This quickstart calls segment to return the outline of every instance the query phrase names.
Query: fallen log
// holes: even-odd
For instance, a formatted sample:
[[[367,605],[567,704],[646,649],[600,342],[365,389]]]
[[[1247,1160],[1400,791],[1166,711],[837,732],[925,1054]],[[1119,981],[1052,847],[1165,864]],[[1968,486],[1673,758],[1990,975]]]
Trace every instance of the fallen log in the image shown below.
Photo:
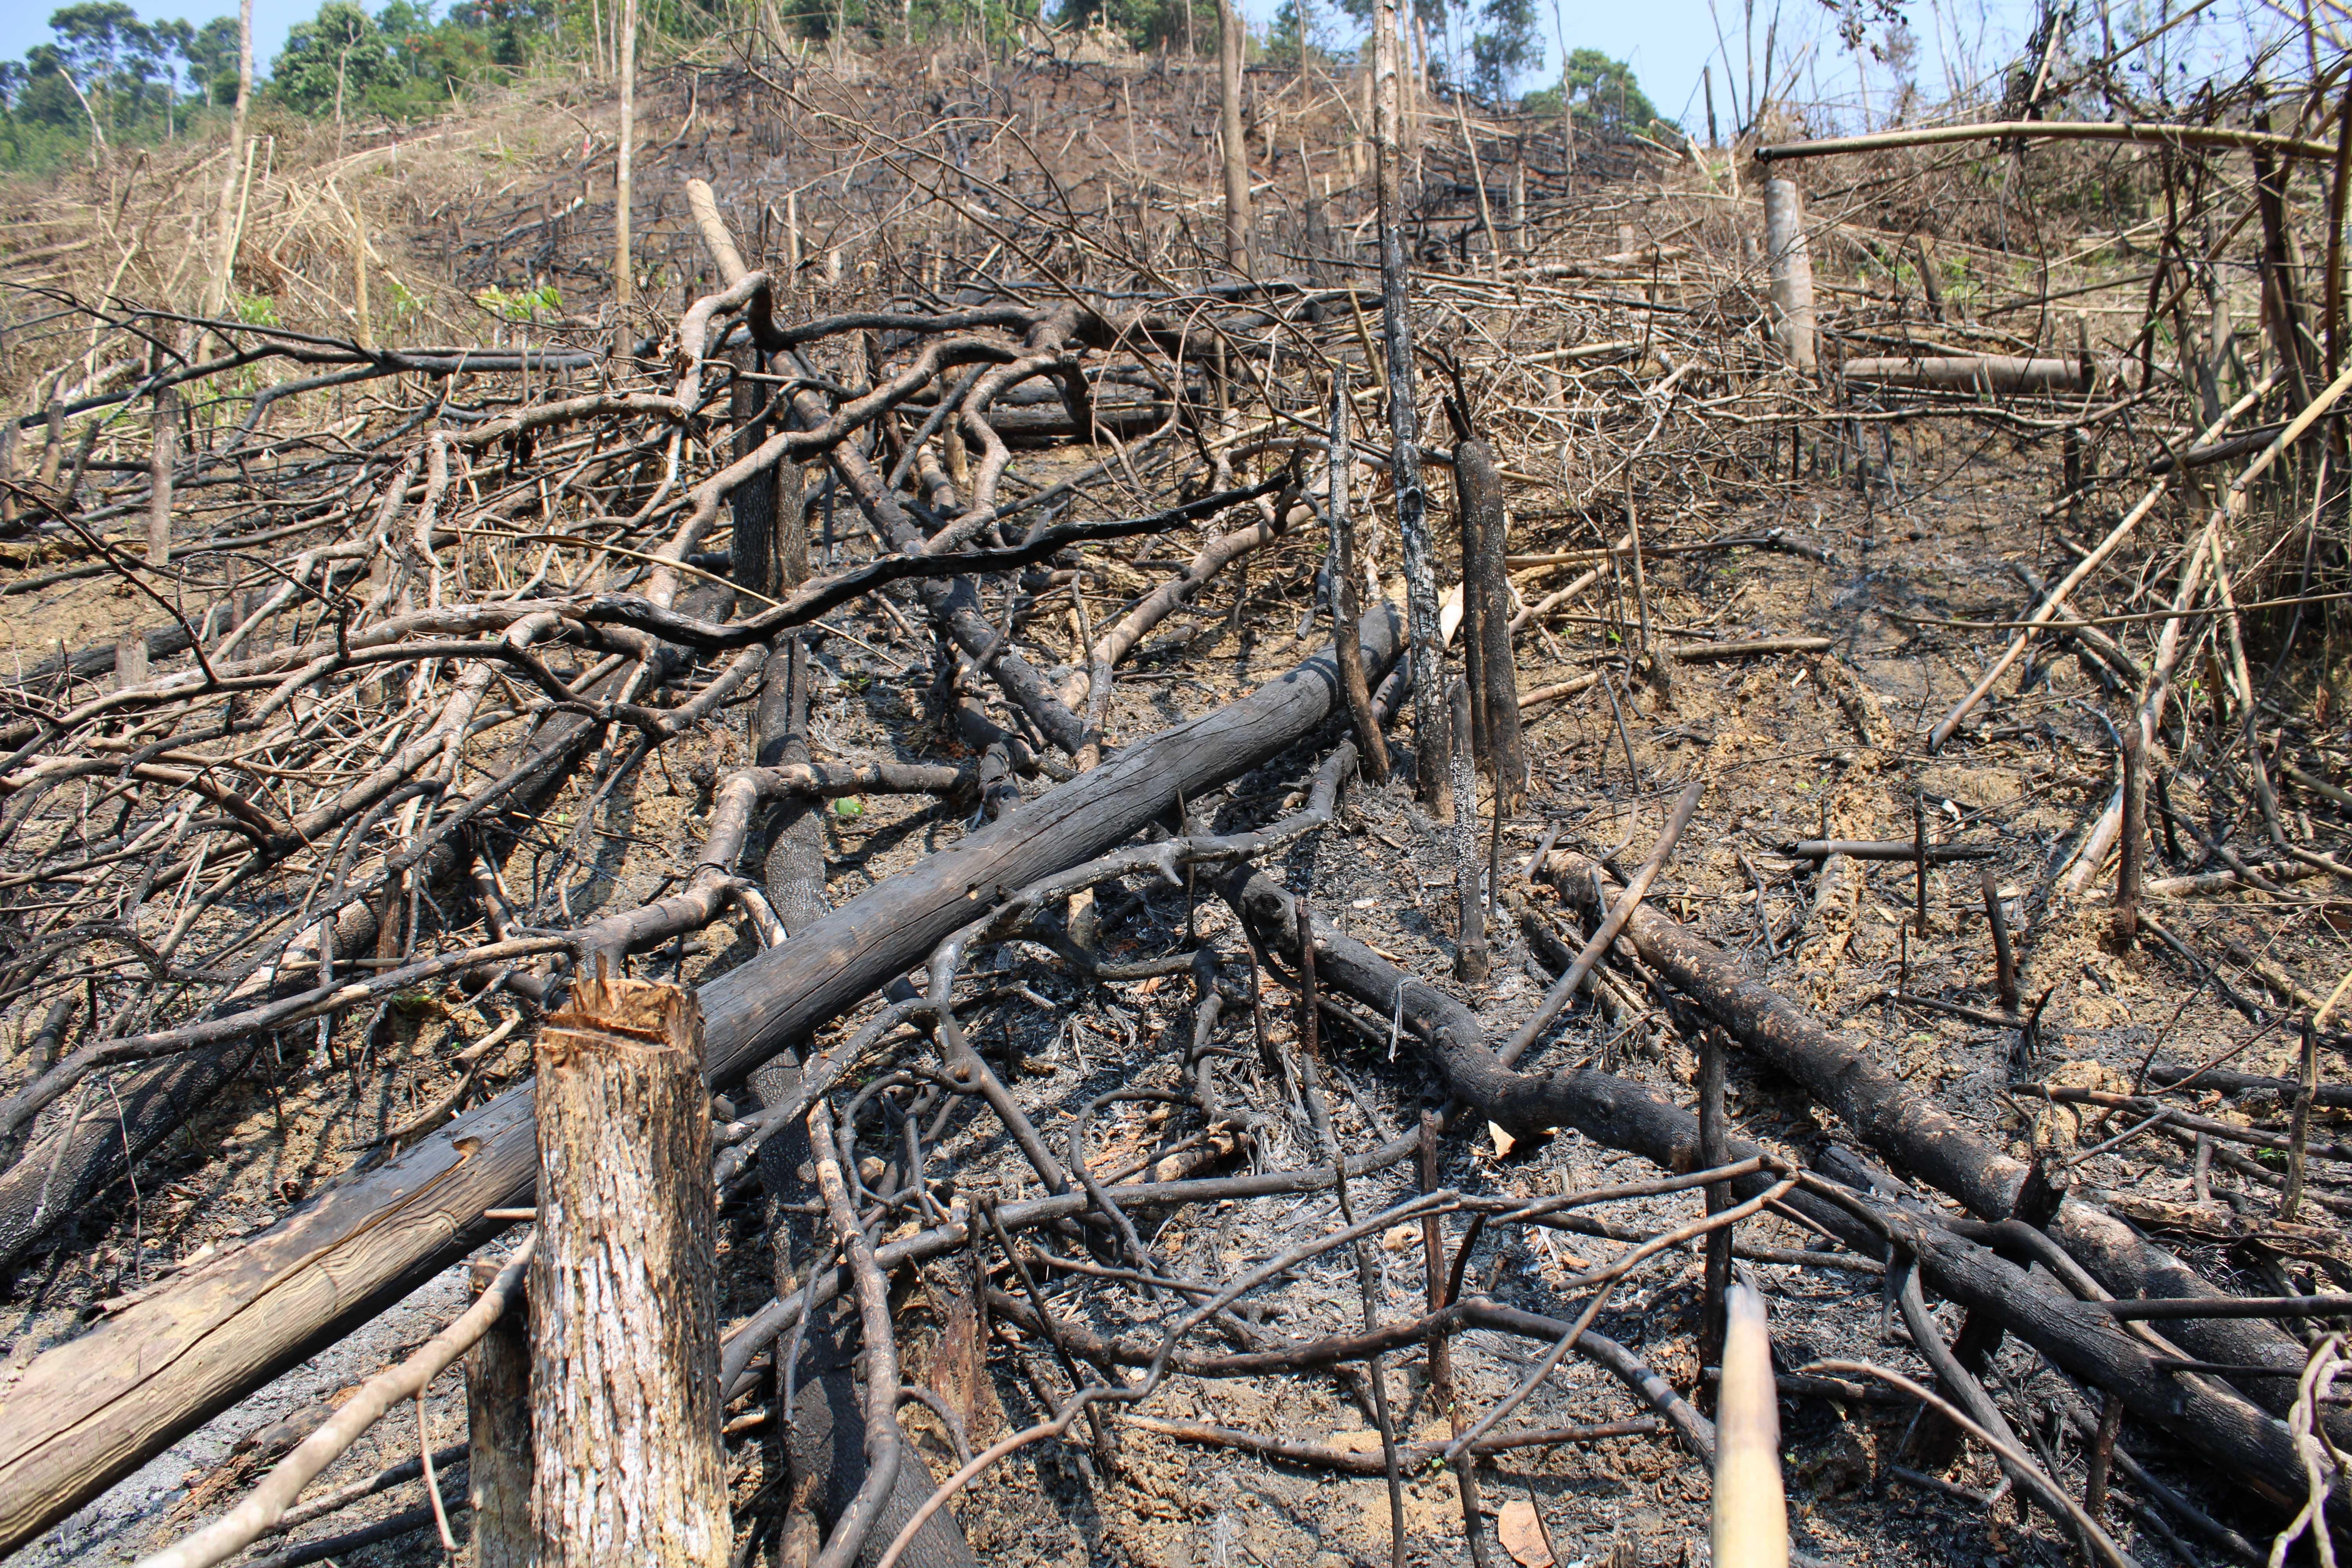
[[[2229,1096],[2241,1093],[2266,1093],[2289,1100],[2301,1088],[2295,1079],[2247,1073],[2231,1069],[2159,1064],[2149,1069],[2148,1082],[2166,1087],[2187,1084],[2196,1088],[2216,1089]],[[2313,1105],[2340,1108],[2352,1107],[2352,1086],[2322,1084],[2314,1090]]]
[[[2028,120],[1921,127],[1839,138],[1759,145],[1753,154],[1758,163],[1910,147],[2015,139],[2106,141],[2180,147],[2260,148],[2284,157],[2329,161],[2337,154],[2332,145],[2263,132],[2230,127],[2122,121],[2078,122]]]
[[[1091,428],[1082,428],[1065,408],[1047,405],[1007,406],[1001,402],[989,411],[988,421],[1009,447],[1042,446],[1075,439],[1094,443],[1103,432],[1130,440],[1149,436],[1167,424],[1173,408],[1162,402],[1097,399],[1091,403]]]
[[[1919,848],[1914,840],[1868,841],[1816,839],[1793,841],[1782,844],[1782,853],[1802,859],[1822,859],[1840,855],[1857,860],[1916,861]],[[1930,845],[1927,848],[1927,858],[1932,863],[1992,858],[1999,851],[1994,846]]]
[[[2089,369],[2082,360],[2006,355],[1874,357],[1847,360],[1841,369],[1848,383],[1992,393],[2081,392],[2090,385]]]
[[[14,1550],[219,1411],[372,1318],[506,1227],[484,1213],[530,1205],[537,1159],[529,1086],[502,1094],[380,1168],[335,1184],[259,1236],[28,1365],[7,1397],[0,1448],[0,1552]],[[1342,707],[1336,660],[1327,651],[1235,702],[1127,746],[1102,764],[823,917],[796,936],[703,986],[706,1077],[724,1086],[921,962],[935,945],[1000,896],[1105,851],[1185,800],[1195,800],[1294,745]],[[1368,669],[1385,672],[1401,649],[1401,618],[1385,604],[1366,616],[1359,635]]]
[[[1835,642],[1828,637],[1811,635],[1796,635],[1713,643],[1696,642],[1669,645],[1668,655],[1679,663],[1725,662],[1790,653],[1819,653],[1832,651]]]
[[[1698,1005],[1745,1047],[1801,1084],[1864,1141],[1985,1220],[2007,1219],[2028,1172],[2025,1163],[2000,1151],[1801,1009],[1747,974],[1736,960],[1645,904],[1624,930],[1644,963]],[[2124,1298],[2223,1298],[2221,1292],[2170,1253],[2141,1238],[2118,1219],[2086,1202],[2067,1201],[2047,1228],[2105,1287]],[[2193,1352],[2215,1363],[2257,1365],[2297,1373],[2307,1358],[2300,1342],[2270,1323],[2252,1320],[2183,1321],[2175,1337]],[[1550,858],[1571,899],[1589,901],[1598,863],[1564,850]],[[2276,1415],[2292,1405],[2293,1385],[2273,1378],[2248,1378],[2244,1394]]]
[[[2287,1428],[2216,1381],[2173,1374],[2098,1303],[2082,1300],[1914,1209],[1849,1194],[1842,1206],[1801,1189],[1790,1194],[1788,1205],[1858,1248],[1884,1256],[1889,1237],[1916,1257],[1927,1279],[1951,1300],[2000,1316],[2006,1327],[2074,1375],[2116,1392],[2136,1416],[2172,1431],[2281,1507],[2302,1501],[2307,1479]],[[1507,1068],[1486,1044],[1476,1017],[1457,999],[1404,973],[1318,917],[1314,928],[1318,979],[1382,1016],[1393,1016],[1424,1043],[1444,1084],[1469,1113],[1521,1134],[1564,1127],[1681,1173],[1701,1169],[1698,1117],[1628,1079],[1584,1067],[1540,1076]],[[1276,963],[1296,963],[1299,942],[1292,897],[1264,873],[1240,866],[1226,876],[1219,890]],[[1732,1139],[1726,1152],[1734,1161],[1763,1156],[1785,1166],[1785,1162],[1746,1139]],[[1767,1169],[1733,1183],[1743,1200],[1772,1185],[1776,1173]],[[1848,1207],[1870,1214],[1867,1229]]]

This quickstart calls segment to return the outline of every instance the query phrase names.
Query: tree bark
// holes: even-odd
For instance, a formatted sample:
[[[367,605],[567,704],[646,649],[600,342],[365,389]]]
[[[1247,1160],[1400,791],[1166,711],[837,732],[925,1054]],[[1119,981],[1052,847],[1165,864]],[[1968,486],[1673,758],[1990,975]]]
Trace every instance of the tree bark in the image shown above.
[[[757,473],[731,491],[731,576],[739,586],[772,600],[782,584],[779,532],[789,480],[797,477],[797,466],[783,462]],[[737,354],[735,378],[730,388],[730,416],[737,430],[733,454],[740,459],[764,443],[770,432],[765,418],[754,418],[764,401],[765,388],[739,374],[756,363],[764,369],[764,355],[753,362],[751,350]]]
[[[2129,945],[2138,931],[2137,906],[2141,889],[2145,841],[2147,739],[2140,712],[2132,713],[2123,731],[2120,761],[2123,776],[2116,888],[2111,938],[2119,944]]]
[[[531,1353],[527,1316],[510,1306],[467,1354],[465,1372],[468,1420],[468,1482],[472,1512],[471,1568],[531,1568],[533,1543],[530,1510],[532,1458],[530,1386]],[[477,1299],[495,1280],[503,1264],[483,1258],[471,1264],[471,1288]]]
[[[769,897],[788,936],[798,933],[826,910],[824,826],[818,799],[796,793],[784,797],[771,822],[770,844],[762,873]],[[796,630],[784,637],[779,657],[771,657],[753,718],[753,752],[761,766],[771,767],[809,763],[812,755],[806,741],[810,646],[806,634]],[[803,488],[799,466],[786,461],[772,470],[776,481],[769,497],[766,567],[775,592],[800,585],[809,575],[808,545]]]
[[[1244,37],[1243,23],[1233,0],[1218,0],[1219,32],[1220,116],[1227,259],[1234,270],[1246,278],[1252,271],[1252,218],[1246,142],[1241,102]]]
[[[671,1568],[726,1568],[732,1542],[717,1376],[716,1208],[707,1098],[700,1077],[701,1024],[692,994],[672,985],[596,975],[576,981],[569,1007],[549,1018],[534,1050],[539,1161],[538,1246],[530,1268],[534,1454],[532,1500],[538,1568],[599,1568],[620,1563]]]
[[[1777,334],[1791,364],[1801,374],[1811,374],[1818,365],[1812,275],[1804,225],[1801,190],[1790,180],[1776,178],[1766,181],[1764,194],[1768,280]]]
[[[1351,427],[1354,416],[1344,365],[1334,379],[1329,458],[1328,506],[1331,531],[1329,571],[1331,584],[1331,612],[1335,627],[1353,626],[1361,620],[1351,495],[1353,458]],[[1334,641],[1345,695],[1364,772],[1373,784],[1385,784],[1391,771],[1385,741],[1372,700],[1360,650],[1351,637],[1335,636]]]
[[[1417,792],[1423,804],[1433,806],[1445,786],[1445,703],[1441,674],[1443,640],[1418,450],[1419,429],[1408,293],[1409,268],[1402,229],[1403,212],[1398,144],[1400,122],[1400,38],[1397,0],[1377,0],[1374,38],[1374,140],[1379,243],[1381,272],[1382,332],[1391,444],[1391,475],[1407,589]]]
[[[2090,386],[2090,367],[2080,358],[2032,357],[2011,355],[1865,356],[1845,361],[1841,373],[1849,382],[1993,393],[2082,392]]]
[[[377,1169],[330,1186],[266,1233],[195,1269],[23,1369],[0,1430],[0,1552],[13,1550],[255,1388],[353,1330],[505,1228],[484,1210],[530,1204],[537,1175],[530,1091],[501,1094]],[[975,904],[1104,852],[1184,800],[1195,800],[1302,741],[1341,705],[1336,661],[1323,654],[1226,707],[1157,733],[820,919],[798,937],[748,962],[703,989],[706,1077],[723,1087],[924,959],[938,942],[971,920]],[[1368,672],[1385,675],[1402,640],[1396,616],[1382,605],[1359,628]]]
[[[1477,689],[1471,694],[1483,761],[1494,784],[1497,816],[1509,816],[1524,805],[1528,783],[1511,634],[1510,592],[1506,573],[1506,520],[1501,482],[1487,442],[1474,439],[1457,443],[1454,451],[1455,487],[1462,517],[1465,609],[1475,610],[1475,621],[1465,627],[1465,652],[1475,643]]]
[[[2252,148],[2256,204],[2263,231],[2261,263],[2264,322],[2280,364],[2286,370],[2290,410],[2300,410],[2318,389],[2318,356],[2308,330],[2293,233],[2285,207],[2286,168],[2264,147]],[[2253,119],[2256,131],[2268,132],[2270,124],[2267,110],[2257,110]]]
[[[165,566],[171,560],[171,530],[173,468],[177,453],[177,395],[172,388],[163,388],[156,394],[151,420],[150,492],[147,529],[147,561],[151,566]]]
[[[1717,1418],[1717,1452],[1711,1521],[1711,1563],[1717,1568],[1776,1568],[1790,1562],[1788,1516],[1780,1460],[1778,1404],[1765,1303],[1761,1292],[1744,1284],[1731,1288],[1721,1355]],[[1727,1236],[1723,1230],[1710,1233],[1710,1260],[1715,1238]]]
[[[238,33],[238,85],[232,117],[228,153],[215,214],[215,258],[212,273],[206,281],[201,314],[215,318],[223,313],[233,278],[236,248],[237,194],[253,89],[252,0],[240,0]]]
[[[620,0],[618,142],[615,167],[615,242],[614,280],[615,355],[627,355],[632,346],[629,315],[634,302],[631,214],[633,193],[633,161],[635,53],[639,0]]]
[[[1481,889],[1477,813],[1472,738],[1472,695],[1467,679],[1456,679],[1451,692],[1452,721],[1448,773],[1454,816],[1452,829],[1457,903],[1457,948],[1454,972],[1457,979],[1476,984],[1487,979],[1489,966]]]
[[[1701,1365],[1723,1368],[1727,1382],[1731,1376],[1725,1356],[1727,1294],[1731,1287],[1732,1228],[1728,1224],[1706,1234],[1704,1251],[1704,1282],[1699,1338]],[[1699,1160],[1710,1169],[1728,1163],[1726,1094],[1726,1047],[1718,1030],[1707,1029],[1701,1038],[1698,1094]],[[1730,1183],[1714,1183],[1706,1187],[1705,1210],[1710,1216],[1735,1206]],[[1720,1398],[1729,1399],[1728,1390]]]

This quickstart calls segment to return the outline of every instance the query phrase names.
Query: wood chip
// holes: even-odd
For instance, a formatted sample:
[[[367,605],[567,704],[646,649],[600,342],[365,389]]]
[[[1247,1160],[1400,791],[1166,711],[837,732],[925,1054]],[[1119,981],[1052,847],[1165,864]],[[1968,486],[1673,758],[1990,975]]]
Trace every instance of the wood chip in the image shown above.
[[[1498,1519],[1498,1539],[1519,1568],[1553,1568],[1556,1561],[1544,1526],[1533,1503],[1526,1499],[1515,1499],[1503,1505]]]

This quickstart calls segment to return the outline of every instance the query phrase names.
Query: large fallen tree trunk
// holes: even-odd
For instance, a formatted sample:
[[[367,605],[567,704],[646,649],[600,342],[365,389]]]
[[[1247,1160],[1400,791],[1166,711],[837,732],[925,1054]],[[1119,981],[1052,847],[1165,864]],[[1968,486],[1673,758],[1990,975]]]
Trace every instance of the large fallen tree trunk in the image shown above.
[[[381,1168],[328,1188],[269,1230],[32,1363],[5,1397],[6,1427],[0,1434],[0,1552],[12,1551],[221,1410],[380,1312],[506,1227],[484,1213],[530,1203],[536,1165],[530,1088],[505,1092]],[[823,917],[797,936],[702,987],[707,1076],[726,1084],[920,963],[936,944],[1003,894],[1103,852],[1186,800],[1193,801],[1295,745],[1342,706],[1336,660],[1327,652],[1231,704],[1126,747],[1100,765]],[[1400,651],[1400,617],[1386,605],[1367,615],[1359,635],[1366,667],[1384,672]]]
[[[2108,1313],[1920,1215],[1887,1204],[1869,1204],[1878,1226],[1916,1256],[1927,1279],[1949,1299],[1999,1315],[2006,1326],[2072,1374],[2117,1393],[2134,1415],[2168,1429],[2279,1504],[2301,1500],[2306,1478],[2286,1427],[2213,1382],[2162,1370],[2147,1344],[2124,1331]],[[1678,1173],[1702,1169],[1697,1117],[1631,1080],[1587,1068],[1538,1075],[1507,1068],[1486,1044],[1477,1019],[1460,1001],[1405,973],[1318,917],[1314,922],[1317,978],[1382,1017],[1394,1016],[1423,1039],[1445,1086],[1470,1113],[1520,1133],[1566,1127]],[[1259,945],[1277,960],[1295,965],[1298,953],[1296,904],[1270,878],[1244,865],[1228,874],[1222,889]],[[1883,1254],[1885,1244],[1843,1209],[1801,1190],[1786,1201],[1861,1249]],[[1743,1200],[1773,1184],[1768,1171],[1733,1184]],[[1728,1157],[1738,1161],[1769,1152],[1748,1140],[1731,1140]]]
[[[1909,1088],[1842,1037],[1747,973],[1736,960],[1645,904],[1635,911],[1624,932],[1646,964],[1696,1003],[1750,1050],[1801,1084],[1864,1142],[1985,1220],[2009,1218],[2028,1168]],[[2084,1201],[2065,1201],[2047,1229],[2110,1290],[2122,1297],[2176,1298],[2222,1294],[2176,1257],[2142,1238],[2116,1217]],[[2278,1367],[2285,1378],[2246,1377],[2241,1385],[2251,1399],[2277,1415],[2291,1407],[2306,1352],[2284,1331],[2259,1320],[2182,1320],[2170,1334],[2192,1353],[2214,1363]],[[1589,901],[1598,865],[1574,852],[1559,852],[1550,860],[1572,895]]]

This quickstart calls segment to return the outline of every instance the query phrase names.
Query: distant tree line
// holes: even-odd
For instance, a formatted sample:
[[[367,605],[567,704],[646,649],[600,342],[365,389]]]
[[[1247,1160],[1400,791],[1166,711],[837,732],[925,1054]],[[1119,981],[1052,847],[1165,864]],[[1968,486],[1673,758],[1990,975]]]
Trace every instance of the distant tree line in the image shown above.
[[[237,26],[232,15],[197,25],[176,19],[146,22],[123,0],[79,0],[50,16],[53,41],[32,47],[21,60],[0,60],[0,166],[33,170],[85,153],[94,141],[110,146],[169,141],[208,115],[226,112],[237,87]],[[326,0],[315,16],[294,26],[276,59],[256,61],[264,99],[307,115],[410,118],[436,111],[475,85],[512,79],[593,25],[590,0],[462,0],[436,18],[432,0],[394,0],[373,13],[352,0]]]
[[[315,16],[296,26],[275,59],[257,62],[263,99],[308,116],[406,119],[436,112],[474,87],[510,82],[542,65],[588,63],[601,74],[610,68],[616,0],[459,0],[436,16],[436,0],[393,0],[373,12],[353,0],[324,0]],[[0,168],[39,170],[108,147],[170,141],[209,116],[226,113],[236,92],[236,20],[146,22],[123,0],[77,0],[50,16],[53,41],[34,46],[21,60],[0,60]],[[641,6],[647,35],[692,39],[727,31],[880,45],[954,37],[1002,39],[1025,21],[1099,27],[1141,51],[1214,53],[1217,23],[1214,0],[649,0]],[[1511,102],[1516,85],[1543,61],[1534,0],[1410,0],[1433,77],[1495,104]],[[1357,28],[1370,21],[1370,0],[1286,0],[1252,53],[1273,65],[1352,65]],[[1654,112],[1624,64],[1582,48],[1570,54],[1564,84],[1580,118],[1605,130],[1645,126]],[[1527,107],[1557,114],[1561,87],[1531,94]]]

